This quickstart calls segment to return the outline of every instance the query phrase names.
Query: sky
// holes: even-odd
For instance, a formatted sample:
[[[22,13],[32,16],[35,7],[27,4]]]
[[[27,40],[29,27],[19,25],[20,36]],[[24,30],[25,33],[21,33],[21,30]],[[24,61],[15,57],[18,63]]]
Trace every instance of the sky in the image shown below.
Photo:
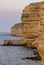
[[[0,32],[11,32],[11,27],[15,24],[21,22],[21,15],[22,11],[26,5],[27,5],[34,2],[38,2],[38,0],[0,0]],[[44,1],[44,0],[39,0],[39,2],[42,1]]]

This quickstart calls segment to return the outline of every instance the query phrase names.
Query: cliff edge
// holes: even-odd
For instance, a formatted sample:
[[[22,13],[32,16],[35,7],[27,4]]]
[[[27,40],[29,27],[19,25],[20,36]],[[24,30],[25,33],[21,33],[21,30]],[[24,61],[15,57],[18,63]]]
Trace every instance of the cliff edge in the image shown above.
[[[11,35],[16,36],[22,36],[22,23],[19,23],[15,24],[15,25],[11,27]]]

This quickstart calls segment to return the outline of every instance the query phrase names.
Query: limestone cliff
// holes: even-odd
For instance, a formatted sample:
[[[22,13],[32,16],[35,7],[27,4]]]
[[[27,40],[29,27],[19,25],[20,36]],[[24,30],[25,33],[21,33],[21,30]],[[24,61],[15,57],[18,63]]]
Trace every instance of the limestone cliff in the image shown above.
[[[41,65],[44,65],[44,2],[38,2],[36,3],[31,3],[30,5],[26,6],[24,10],[23,9],[22,17],[21,21],[22,19],[23,31],[23,36],[24,38],[30,40],[28,39],[32,39],[35,40],[31,43],[34,44],[35,47],[37,44],[37,49],[41,58],[42,62],[41,61]],[[28,44],[27,44],[28,46],[30,45]]]
[[[19,23],[15,24],[15,25],[11,27],[11,35],[22,36],[22,23]]]
[[[22,13],[22,17],[21,17],[23,29],[23,37],[28,40],[29,40],[30,43],[31,39],[33,41],[31,43],[35,44],[32,46],[36,46],[38,44],[35,43],[37,38],[38,38],[38,36],[40,29],[40,22],[41,18],[40,13],[41,9],[40,11],[40,6],[39,2],[37,3],[32,3],[24,8],[23,12]],[[29,46],[29,44],[26,45]]]
[[[14,44],[14,45],[19,45],[19,43],[21,44],[22,43],[22,44],[25,44],[27,46],[30,47],[30,44],[31,44],[31,46],[33,46],[33,47],[35,46],[35,47],[37,47],[38,53],[39,53],[39,55],[41,56],[41,60],[42,60],[41,65],[44,65],[44,2],[37,2],[37,3],[32,3],[25,7],[22,13],[22,17],[21,16],[22,24],[21,25],[23,26],[21,28],[17,25],[16,28],[14,29],[14,26],[12,27],[13,31],[15,31],[15,34],[16,34],[16,31],[18,31],[17,33],[18,36],[20,33],[22,33],[23,38],[19,40],[18,40],[18,42],[15,41],[14,40],[12,44]],[[19,29],[21,30],[19,31]],[[8,42],[8,41],[5,41]],[[20,42],[18,43],[18,42]],[[21,31],[22,30],[22,31]],[[4,42],[5,43],[5,42]],[[23,43],[22,42],[23,42]],[[9,44],[10,44],[10,43]]]

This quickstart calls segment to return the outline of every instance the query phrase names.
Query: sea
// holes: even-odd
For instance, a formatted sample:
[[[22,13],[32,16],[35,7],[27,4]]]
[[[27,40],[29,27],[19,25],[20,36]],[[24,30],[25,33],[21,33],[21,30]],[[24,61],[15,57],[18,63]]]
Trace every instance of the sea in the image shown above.
[[[42,62],[38,60],[26,59],[21,59],[23,58],[36,56],[34,55],[34,51],[37,51],[35,49],[31,49],[24,46],[3,46],[3,41],[6,40],[18,40],[22,37],[13,36],[9,35],[11,34],[7,32],[1,32],[0,35],[0,65],[40,65],[40,62]]]

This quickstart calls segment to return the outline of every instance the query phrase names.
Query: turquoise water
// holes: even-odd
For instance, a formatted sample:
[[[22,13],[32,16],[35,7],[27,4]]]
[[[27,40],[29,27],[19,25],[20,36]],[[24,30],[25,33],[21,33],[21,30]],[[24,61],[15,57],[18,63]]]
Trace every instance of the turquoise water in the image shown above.
[[[39,65],[40,63],[40,61],[30,60],[27,59],[23,60],[22,59],[22,58],[35,56],[33,53],[34,50],[32,49],[26,48],[28,47],[20,46],[0,46],[0,65]],[[3,35],[6,33],[0,33],[0,44],[3,44],[3,40],[7,39],[11,39],[9,40],[14,39],[15,40],[16,38],[16,40],[20,39],[20,37],[16,37],[15,35],[15,37],[8,35]]]

